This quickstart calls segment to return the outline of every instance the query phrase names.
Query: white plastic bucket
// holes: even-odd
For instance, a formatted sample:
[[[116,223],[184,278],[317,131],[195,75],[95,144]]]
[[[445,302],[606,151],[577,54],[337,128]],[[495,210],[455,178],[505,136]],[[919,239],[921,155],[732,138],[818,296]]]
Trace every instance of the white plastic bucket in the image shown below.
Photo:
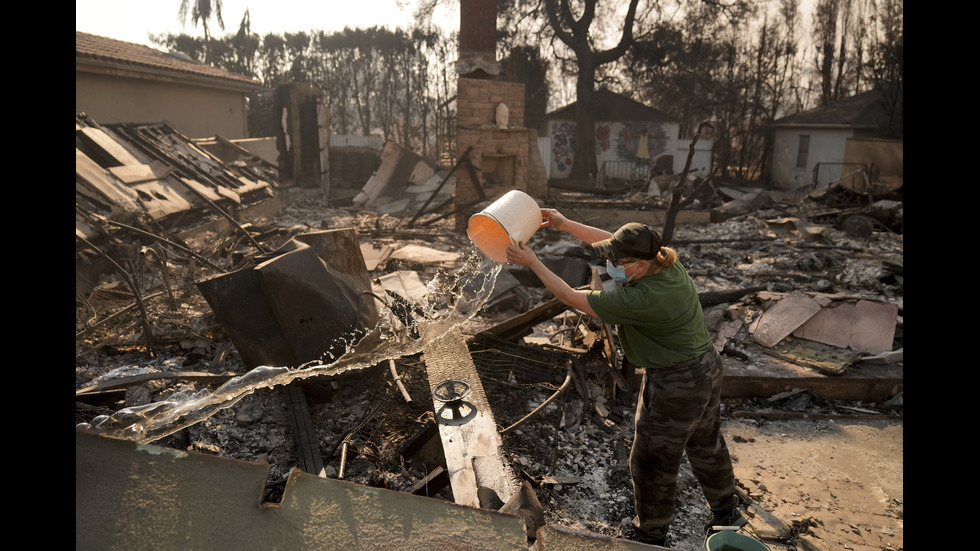
[[[467,235],[476,244],[479,249],[496,262],[506,263],[506,248],[512,243],[522,242],[526,243],[542,224],[541,209],[533,198],[518,190],[510,190],[482,211],[471,216],[468,224]]]

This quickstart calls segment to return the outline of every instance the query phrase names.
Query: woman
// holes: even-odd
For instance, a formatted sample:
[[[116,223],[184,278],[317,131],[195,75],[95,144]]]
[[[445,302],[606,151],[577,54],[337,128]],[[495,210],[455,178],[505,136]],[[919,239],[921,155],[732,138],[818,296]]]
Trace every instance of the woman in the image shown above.
[[[545,266],[533,251],[522,242],[507,248],[507,262],[529,267],[562,303],[614,325],[625,355],[632,364],[645,368],[635,416],[635,436],[630,456],[636,515],[632,522],[636,540],[667,547],[667,533],[674,514],[676,488],[681,459],[685,451],[713,514],[710,525],[743,526],[747,521],[740,515],[731,458],[721,431],[720,396],[724,369],[705,324],[695,284],[671,247],[663,247],[660,234],[645,224],[627,223],[614,233],[569,220],[554,209],[541,209],[542,226],[563,231],[591,245],[599,257],[605,259],[607,273],[619,284],[613,289],[601,291],[576,290]]]

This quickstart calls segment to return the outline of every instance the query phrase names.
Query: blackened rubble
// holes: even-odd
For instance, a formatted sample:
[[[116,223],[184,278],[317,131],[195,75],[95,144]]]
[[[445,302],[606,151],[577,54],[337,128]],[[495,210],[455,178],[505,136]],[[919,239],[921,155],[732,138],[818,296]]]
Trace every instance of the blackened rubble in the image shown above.
[[[529,328],[527,339],[518,339],[504,364],[476,336],[552,299],[519,270],[507,268],[506,273],[517,281],[463,328],[500,429],[510,427],[554,395],[570,371],[574,384],[533,417],[503,435],[504,452],[518,476],[533,483],[548,523],[619,537],[633,510],[628,464],[634,394],[611,377],[594,322],[564,311]],[[704,294],[716,299],[705,306],[707,320],[716,320],[727,361],[750,365],[766,355],[746,344],[751,338],[746,327],[782,297],[796,290],[846,300],[860,299],[898,305],[892,351],[901,351],[903,298],[901,200],[857,198],[845,190],[822,190],[817,195],[789,197],[748,187],[738,198],[756,193],[754,210],[745,214],[725,205],[736,200],[734,187],[717,191],[702,204],[717,221],[705,224],[678,224],[672,241]],[[129,407],[155,403],[183,390],[213,387],[248,370],[193,282],[213,273],[214,268],[158,243],[145,244],[142,236],[117,229],[114,236],[135,251],[124,267],[140,284],[143,314],[124,280],[117,275],[103,277],[76,299],[76,390],[93,389],[76,395],[76,424]],[[439,450],[424,438],[434,416],[422,359],[411,355],[352,375],[301,383],[325,476],[452,500],[451,490],[432,475],[440,464]],[[290,469],[304,467],[303,451],[284,389],[260,390],[199,423],[157,441],[158,445],[271,464],[266,501],[278,501]],[[452,253],[473,248],[448,219],[423,227],[405,228],[394,216],[324,205],[315,193],[299,193],[278,217],[244,226],[265,250],[274,250],[297,234],[329,228],[354,228],[361,242],[381,251],[416,245]],[[788,394],[726,400],[728,411],[902,416],[901,393],[878,402],[826,400],[802,391]],[[685,464],[679,489],[678,516],[672,528],[675,549],[700,549],[707,513],[693,477]],[[256,251],[234,231],[205,233],[186,238],[187,247],[226,271],[242,266]],[[642,209],[663,208],[659,197],[648,198],[643,191],[599,198],[588,193],[555,191],[548,206],[575,209],[584,202]],[[549,258],[578,257],[588,263],[588,251],[545,229],[536,235],[541,253]],[[382,256],[370,277],[412,270],[425,282],[443,267],[423,262]],[[736,318],[744,322],[735,335],[720,334]],[[572,368],[542,369],[548,363]]]

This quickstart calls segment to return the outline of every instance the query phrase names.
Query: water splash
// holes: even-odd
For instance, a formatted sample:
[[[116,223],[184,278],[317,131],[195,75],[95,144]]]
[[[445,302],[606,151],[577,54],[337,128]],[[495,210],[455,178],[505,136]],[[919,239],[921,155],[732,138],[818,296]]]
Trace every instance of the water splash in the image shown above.
[[[152,442],[207,419],[221,410],[232,406],[256,390],[288,384],[295,380],[324,375],[335,375],[349,370],[369,368],[381,362],[421,352],[425,344],[439,338],[474,317],[489,298],[502,265],[494,262],[474,248],[463,255],[461,266],[452,273],[441,271],[426,286],[426,296],[411,301],[413,310],[425,314],[414,317],[410,325],[406,325],[392,312],[382,305],[377,327],[355,341],[338,343],[345,352],[328,364],[321,360],[302,365],[298,368],[259,366],[244,374],[231,379],[215,390],[180,391],[161,401],[141,406],[122,409],[110,416],[101,416],[78,426],[110,436],[124,438],[144,443]]]

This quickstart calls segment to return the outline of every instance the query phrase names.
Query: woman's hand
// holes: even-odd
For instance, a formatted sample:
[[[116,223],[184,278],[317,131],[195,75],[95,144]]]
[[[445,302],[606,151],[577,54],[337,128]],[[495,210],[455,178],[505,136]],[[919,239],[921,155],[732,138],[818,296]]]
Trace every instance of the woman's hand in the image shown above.
[[[507,263],[516,264],[529,267],[535,262],[537,261],[536,253],[522,242],[518,242],[516,245],[512,244],[507,247],[506,251]]]
[[[556,209],[542,208],[541,211],[541,216],[544,220],[541,225],[541,227],[551,227],[555,229],[560,230],[567,220],[568,219]]]

